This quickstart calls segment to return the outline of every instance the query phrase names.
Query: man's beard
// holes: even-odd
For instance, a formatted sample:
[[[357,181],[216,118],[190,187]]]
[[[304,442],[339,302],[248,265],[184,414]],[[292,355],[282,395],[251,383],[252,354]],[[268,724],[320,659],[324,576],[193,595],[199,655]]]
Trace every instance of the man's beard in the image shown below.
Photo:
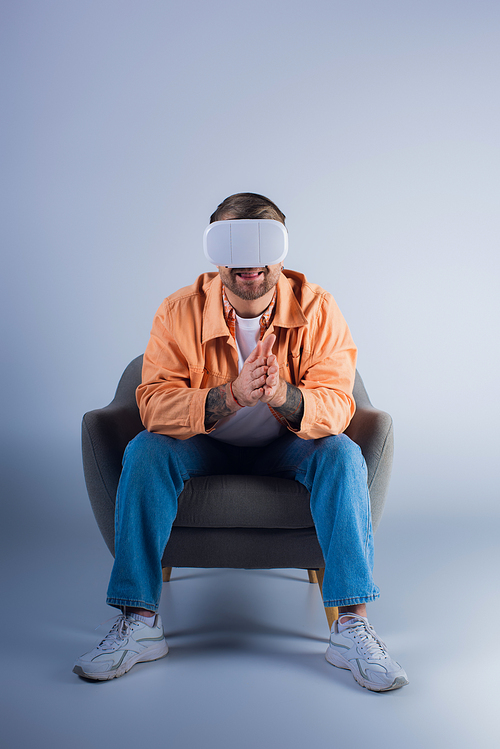
[[[259,270],[263,274],[263,278],[258,282],[250,282],[246,283],[238,279],[237,274],[246,271],[250,272],[254,269],[243,269],[245,268],[233,269],[225,268],[220,271],[221,278],[224,286],[241,299],[248,301],[259,299],[276,286],[281,272],[280,266],[273,274],[267,266]]]

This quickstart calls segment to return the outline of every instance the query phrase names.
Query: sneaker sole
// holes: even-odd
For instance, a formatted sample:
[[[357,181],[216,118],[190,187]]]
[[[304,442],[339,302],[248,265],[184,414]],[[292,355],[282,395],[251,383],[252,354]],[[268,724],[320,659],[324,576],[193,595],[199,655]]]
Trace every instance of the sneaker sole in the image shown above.
[[[130,659],[123,663],[119,668],[114,671],[106,672],[88,673],[79,665],[75,665],[72,672],[83,678],[94,681],[102,681],[120,677],[129,671],[136,663],[153,661],[161,659],[167,655],[169,651],[166,640],[162,645],[154,649]]]
[[[340,655],[330,646],[329,646],[325,654],[326,660],[333,666],[346,670],[350,670],[354,678],[359,685],[371,691],[383,692],[401,688],[409,683],[408,679],[402,676],[396,677],[390,686],[383,686],[365,679],[351,667],[350,663]]]

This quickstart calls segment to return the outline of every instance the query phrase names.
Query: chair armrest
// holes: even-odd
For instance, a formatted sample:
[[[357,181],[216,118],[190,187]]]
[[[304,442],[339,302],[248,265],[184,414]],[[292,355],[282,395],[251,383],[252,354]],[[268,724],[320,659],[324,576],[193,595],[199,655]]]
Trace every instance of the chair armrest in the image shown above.
[[[89,497],[96,520],[110,551],[114,552],[114,511],[117,489],[121,471],[123,454],[129,441],[144,429],[136,405],[119,405],[113,402],[104,408],[91,411],[85,414],[82,421],[82,450],[84,474]]]
[[[393,434],[393,423],[390,415],[371,406],[357,408],[353,419],[344,433],[360,446],[368,468],[368,484],[371,502],[373,529],[377,528],[381,518],[387,494],[392,467],[394,445]]]

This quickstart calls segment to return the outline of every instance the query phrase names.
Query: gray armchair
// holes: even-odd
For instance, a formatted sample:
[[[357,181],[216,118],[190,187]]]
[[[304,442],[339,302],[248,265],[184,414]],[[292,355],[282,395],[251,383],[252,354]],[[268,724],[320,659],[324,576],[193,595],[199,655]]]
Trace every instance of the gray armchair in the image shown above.
[[[179,498],[178,513],[162,561],[164,581],[169,581],[172,567],[222,567],[255,569],[272,568],[302,568],[308,570],[310,582],[317,582],[322,587],[324,560],[317,538],[309,507],[309,492],[300,483],[286,479],[254,476],[226,475],[193,478],[187,481]],[[122,375],[112,402],[104,408],[86,413],[83,418],[82,431],[83,466],[88,493],[99,528],[110,551],[114,555],[114,509],[123,453],[128,442],[144,429],[135,398],[135,391],[141,379],[142,355],[130,362]],[[393,453],[392,417],[372,406],[360,376],[356,373],[354,392],[357,409],[346,434],[360,446],[366,461],[374,531],[380,522],[389,483]],[[336,609],[325,609],[330,626],[337,613]]]

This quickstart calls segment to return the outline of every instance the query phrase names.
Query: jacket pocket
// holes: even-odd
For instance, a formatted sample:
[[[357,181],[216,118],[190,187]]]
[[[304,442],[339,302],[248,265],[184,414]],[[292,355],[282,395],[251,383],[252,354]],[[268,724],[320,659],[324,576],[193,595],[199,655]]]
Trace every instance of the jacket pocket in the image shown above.
[[[300,368],[301,364],[302,353],[301,351],[295,355],[293,352],[289,352],[288,357],[286,364],[286,370],[288,377],[284,374],[284,378],[292,384],[296,386],[298,385],[300,380],[299,377]]]

